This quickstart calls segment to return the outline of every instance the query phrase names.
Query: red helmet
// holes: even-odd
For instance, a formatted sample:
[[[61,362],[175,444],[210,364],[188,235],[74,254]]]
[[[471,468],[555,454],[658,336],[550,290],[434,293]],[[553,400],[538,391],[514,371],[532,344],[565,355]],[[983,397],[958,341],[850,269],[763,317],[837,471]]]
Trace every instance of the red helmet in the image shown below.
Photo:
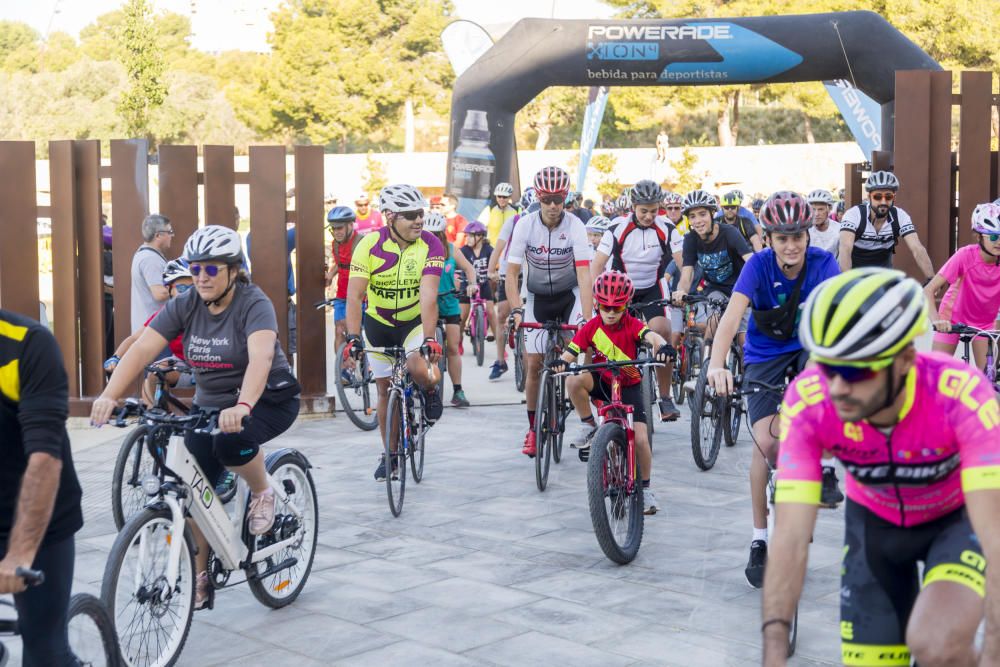
[[[570,177],[566,171],[556,166],[549,166],[541,169],[534,177],[534,185],[536,192],[539,197],[556,194],[567,195],[570,189]]]
[[[633,283],[627,274],[616,271],[605,271],[596,278],[593,287],[593,298],[598,304],[607,306],[616,307],[627,305],[631,300],[635,291]]]
[[[759,220],[765,232],[773,233],[795,233],[808,230],[812,225],[813,214],[812,209],[806,199],[797,193],[788,191],[780,191],[771,195],[765,202],[761,210]]]

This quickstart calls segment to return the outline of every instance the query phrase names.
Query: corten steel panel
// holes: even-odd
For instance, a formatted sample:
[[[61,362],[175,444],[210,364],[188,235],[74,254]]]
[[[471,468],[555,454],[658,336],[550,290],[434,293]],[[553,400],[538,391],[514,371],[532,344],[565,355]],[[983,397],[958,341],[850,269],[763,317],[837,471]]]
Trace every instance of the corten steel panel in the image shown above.
[[[235,203],[234,148],[230,146],[207,145],[203,146],[203,163],[204,203],[205,209],[204,224],[219,224],[235,228],[236,224],[234,216]],[[247,210],[240,213],[246,218]]]
[[[115,326],[114,335],[116,346],[131,333],[131,269],[132,257],[142,243],[141,223],[149,211],[148,199],[148,141],[141,139],[112,140],[110,144],[112,181],[111,195],[112,201],[112,213],[111,218],[113,230]]]
[[[298,338],[297,343],[298,377],[305,395],[326,395],[326,358],[325,311],[313,308],[312,304],[324,298],[324,226],[323,193],[324,173],[323,148],[319,146],[295,146],[296,235],[297,300]]]
[[[287,299],[287,254],[285,212],[286,208],[285,191],[285,148],[281,146],[253,146],[249,148],[250,194],[251,269],[253,280],[267,295],[273,303],[279,327],[279,339],[284,350],[288,353]]]
[[[77,239],[75,167],[72,140],[62,140],[49,142],[51,210],[53,285],[53,308],[52,315],[55,336],[59,344],[68,378],[70,397],[78,397],[80,385],[78,370],[79,355],[77,258],[76,253]]]
[[[845,189],[844,200],[847,207],[855,206],[862,202],[862,167],[861,163],[850,163],[845,165]]]
[[[101,219],[102,208],[101,187],[100,142],[96,140],[75,140],[73,144],[77,183],[76,190],[77,253],[82,393],[83,397],[99,395],[104,385],[104,374],[102,366],[104,355],[104,336],[103,271]]]
[[[929,253],[936,249],[929,242],[929,195],[930,109],[931,81],[928,70],[896,71],[896,83],[895,154],[895,173],[902,184],[895,204],[908,212],[912,219],[919,238],[927,247]],[[910,276],[923,280],[922,275],[908,246],[901,242],[897,247],[897,253],[894,259],[894,267],[906,271]],[[936,220],[935,224],[947,224],[947,220]]]
[[[931,222],[927,243],[933,266],[938,270],[954,251],[952,239],[955,222],[953,214],[952,165],[951,133],[952,103],[951,99],[952,75],[950,71],[930,72],[931,79],[928,171],[929,175],[928,198],[928,218]]]
[[[160,213],[168,217],[171,221],[175,234],[171,248],[166,254],[169,259],[181,256],[184,244],[188,238],[198,227],[198,185],[197,152],[196,146],[160,146],[159,151],[159,184],[158,197]]]
[[[961,89],[958,185],[959,191],[958,244],[963,246],[974,242],[971,228],[971,215],[976,205],[988,201],[990,192],[990,132],[992,97],[992,74],[988,72],[964,71],[961,75]]]
[[[37,207],[35,164],[35,144],[31,141],[2,141],[0,145],[0,239],[0,307],[25,315],[35,320],[39,318]]]
[[[890,151],[886,151],[873,151],[872,156],[872,170],[875,171],[884,170],[889,171],[893,170],[893,153]]]

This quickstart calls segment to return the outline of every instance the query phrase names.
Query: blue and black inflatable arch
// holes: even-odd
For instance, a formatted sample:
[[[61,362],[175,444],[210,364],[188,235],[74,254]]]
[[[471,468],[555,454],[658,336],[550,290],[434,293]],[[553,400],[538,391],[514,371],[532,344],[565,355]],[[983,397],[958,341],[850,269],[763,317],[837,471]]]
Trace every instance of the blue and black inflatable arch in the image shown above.
[[[521,20],[457,79],[453,92],[450,133],[447,190],[462,198],[462,214],[475,216],[487,202],[493,184],[503,180],[518,184],[514,139],[514,115],[548,86],[705,85],[850,80],[882,106],[883,148],[891,150],[895,71],[900,70],[941,69],[937,62],[875,12],[869,12],[836,13],[720,19],[634,20]]]

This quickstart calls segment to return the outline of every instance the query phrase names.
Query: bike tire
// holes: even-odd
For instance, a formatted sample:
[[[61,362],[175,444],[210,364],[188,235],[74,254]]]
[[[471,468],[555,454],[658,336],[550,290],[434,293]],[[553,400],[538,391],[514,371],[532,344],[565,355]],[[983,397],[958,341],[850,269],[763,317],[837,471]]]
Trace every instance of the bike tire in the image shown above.
[[[337,396],[347,416],[354,425],[364,431],[374,430],[378,425],[376,407],[372,400],[372,390],[373,382],[370,378],[367,356],[356,362],[355,367],[351,373],[353,380],[350,386],[345,386],[342,380],[342,376],[344,357],[343,353],[346,343],[342,343],[337,349],[335,364],[335,381]]]
[[[111,508],[116,530],[120,531],[127,521],[145,506],[149,498],[140,485],[145,472],[152,473],[154,463],[145,448],[145,437],[149,428],[141,423],[127,434],[120,447],[117,455],[112,478],[111,497]]]
[[[487,326],[484,307],[478,306],[474,309],[473,318],[474,327],[473,330],[472,343],[477,366],[482,367],[485,359],[486,337],[486,328]]]
[[[302,513],[302,520],[298,522],[280,499],[276,499],[275,512],[275,526],[267,533],[256,537],[255,549],[261,549],[279,540],[276,533],[294,530],[303,537],[298,545],[288,547],[270,557],[247,568],[247,583],[255,598],[269,608],[276,609],[289,605],[297,598],[303,589],[311,571],[317,543],[318,529],[318,506],[315,487],[308,464],[299,452],[291,450],[285,450],[268,456],[266,463],[267,471],[288,497]],[[296,563],[263,579],[256,575],[273,565],[289,558],[296,558]]]
[[[552,436],[552,454],[553,462],[557,464],[561,462],[561,458],[563,447],[563,442],[565,431],[565,422],[568,416],[573,410],[571,403],[566,399],[565,386],[565,377],[561,377],[558,381],[555,403],[557,408],[558,424],[558,432]]]
[[[724,440],[727,447],[731,447],[735,445],[738,439],[742,422],[743,410],[743,399],[730,397],[724,400],[726,407],[724,418]],[[743,370],[742,351],[735,342],[731,347],[726,363],[729,370],[734,378],[743,376]]]
[[[97,597],[86,593],[77,593],[70,598],[67,614],[67,630],[70,648],[77,659],[84,665],[118,667],[121,663],[118,646],[118,640],[113,621],[106,608]]]
[[[683,384],[686,379],[684,374],[684,370],[688,359],[687,351],[687,345],[682,343],[677,350],[677,354],[672,372],[671,392],[674,400],[677,405],[683,405],[685,397],[685,392],[683,388]]]
[[[119,632],[119,649],[124,664],[154,667],[169,667],[177,662],[189,633],[194,609],[195,581],[194,542],[189,530],[183,531],[184,547],[181,551],[177,582],[164,582],[168,555],[159,560],[148,556],[150,550],[158,546],[170,548],[172,517],[170,510],[164,505],[146,507],[130,519],[118,534],[107,559],[101,587],[101,599]],[[137,538],[142,538],[147,561],[163,567],[139,580],[140,573],[123,571]],[[160,650],[152,659],[142,640],[156,619],[177,620],[164,641],[157,641],[155,647]],[[149,611],[149,620],[136,622],[135,618],[129,619],[125,616],[132,606],[157,605]],[[168,596],[149,592],[156,586],[165,584],[174,592]],[[173,612],[164,609],[163,599],[169,603],[177,601],[177,609]],[[138,580],[139,591],[131,590]]]
[[[692,341],[688,347],[687,364],[684,375],[684,383],[689,382],[697,377],[696,373],[700,370],[702,354],[702,340],[699,338]],[[684,390],[685,400],[690,401],[693,392]]]
[[[550,371],[546,369],[541,376],[535,415],[535,427],[536,451],[535,462],[536,484],[539,491],[544,492],[547,486],[552,450],[551,434],[556,427],[556,420],[557,416],[553,414],[554,402],[550,385]]]
[[[438,387],[439,395],[443,397],[444,393],[445,378],[447,371],[447,347],[446,334],[444,328],[439,324],[435,330],[435,338],[441,347],[442,353],[438,362],[439,376]]]
[[[654,383],[656,382],[655,369],[649,366],[643,366],[641,373],[641,383],[640,387],[642,404],[647,417],[646,422],[648,435],[652,445],[652,436],[654,432],[654,424],[658,419],[654,417],[654,412],[656,397],[656,392],[654,388]]]
[[[642,485],[638,475],[631,474],[628,469],[627,440],[625,431],[620,424],[610,422],[602,425],[592,438],[587,473],[587,488],[589,509],[595,536],[602,551],[609,560],[619,564],[627,564],[636,557],[643,537],[644,521]]]
[[[790,658],[794,655],[797,643],[798,623],[798,605],[796,604],[789,630],[788,648],[787,657]]]
[[[408,457],[410,462],[410,466],[414,482],[419,484],[422,480],[424,467],[424,457],[426,436],[429,430],[424,424],[422,414],[419,419],[414,420],[411,429],[414,433]]]
[[[406,471],[405,430],[407,426],[404,413],[405,409],[403,392],[399,389],[395,388],[390,390],[386,415],[386,435],[384,441],[384,451],[386,467],[386,482],[387,494],[390,510],[394,517],[398,517],[402,510],[405,491]]]
[[[524,338],[524,333],[518,330],[515,335],[516,339],[516,343],[513,356],[515,376],[515,383],[517,391],[523,393],[525,389],[526,379],[526,372],[524,364],[525,343]]]
[[[711,469],[715,464],[719,451],[723,434],[719,424],[719,399],[708,395],[708,364],[703,364],[691,400],[690,406],[692,411],[691,420],[691,441],[693,457],[696,464],[700,469],[706,471]]]

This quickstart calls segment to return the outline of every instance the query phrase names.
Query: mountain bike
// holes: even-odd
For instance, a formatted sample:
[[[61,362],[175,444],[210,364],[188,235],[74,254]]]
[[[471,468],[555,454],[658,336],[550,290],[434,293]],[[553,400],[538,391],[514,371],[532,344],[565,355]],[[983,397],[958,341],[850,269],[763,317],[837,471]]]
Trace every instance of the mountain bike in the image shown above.
[[[378,427],[374,382],[367,358],[363,356],[360,361],[356,361],[345,355],[346,342],[342,342],[336,349],[334,380],[338,399],[346,415],[353,424],[365,432],[373,430]],[[333,308],[334,299],[318,301],[314,305],[317,309],[326,307]]]
[[[471,309],[468,321],[469,333],[477,366],[483,366],[488,332],[488,321],[486,311],[486,301],[482,299],[480,289],[476,286],[474,294],[471,298]]]
[[[951,328],[951,333],[958,334],[960,340],[963,344],[962,360],[968,364],[972,358],[971,349],[971,342],[978,337],[987,339],[988,343],[986,358],[983,371],[995,391],[1000,397],[1000,373],[998,373],[998,364],[1000,364],[1000,330],[985,330],[960,323],[954,323]]]
[[[672,393],[675,401],[679,406],[683,404],[691,392],[686,385],[692,380],[696,379],[700,371],[704,346],[704,326],[696,324],[695,320],[697,308],[696,303],[685,306],[685,325],[681,333],[680,341],[677,347],[672,379]]]
[[[621,369],[628,366],[663,367],[659,362],[635,360],[581,365],[569,363],[568,370],[555,374],[559,377],[600,370],[611,370],[611,400],[601,405],[598,414],[602,423],[591,440],[587,477],[588,504],[596,538],[605,556],[618,564],[628,564],[637,555],[642,538],[644,525],[642,481],[635,452],[635,437],[632,418],[633,406],[621,403]]]
[[[217,434],[218,410],[189,416],[176,416],[150,411],[142,419],[149,428],[145,440],[147,452],[157,465],[141,482],[150,503],[125,524],[111,548],[103,576],[101,598],[119,630],[120,650],[126,666],[159,667],[176,664],[190,629],[195,599],[195,543],[186,519],[194,521],[209,544],[208,572],[210,584],[207,608],[214,608],[215,591],[229,586],[229,578],[237,569],[245,572],[245,580],[255,598],[267,607],[278,608],[291,604],[302,591],[311,570],[317,542],[318,510],[315,488],[306,457],[292,448],[281,448],[266,455],[265,464],[269,484],[276,497],[274,525],[265,535],[250,535],[245,519],[250,500],[249,486],[238,477],[236,493],[228,504],[219,498],[185,443],[186,433]]]
[[[70,599],[67,612],[67,626],[69,646],[74,655],[83,667],[116,667],[121,664],[116,633],[111,617],[101,601],[92,595],[84,593],[76,593]],[[44,573],[38,570],[17,568],[14,573],[23,579],[29,587],[44,583]],[[0,635],[16,636],[20,634],[17,618],[0,620]],[[0,667],[6,667],[10,657],[10,652],[0,641]],[[0,600],[0,607],[14,608],[13,603],[6,600]]]
[[[658,411],[659,390],[656,372],[652,366],[644,364],[641,368],[642,377],[641,384],[641,392],[646,413],[649,417],[647,425],[651,443],[655,427],[655,423],[659,419],[654,417],[654,411]],[[661,299],[645,303],[629,305],[628,310],[633,316],[644,321],[643,309],[650,307],[664,307],[670,305],[670,299]],[[644,342],[640,347],[640,359],[652,359],[653,353],[649,345]],[[676,396],[676,391],[672,387],[671,393]]]

